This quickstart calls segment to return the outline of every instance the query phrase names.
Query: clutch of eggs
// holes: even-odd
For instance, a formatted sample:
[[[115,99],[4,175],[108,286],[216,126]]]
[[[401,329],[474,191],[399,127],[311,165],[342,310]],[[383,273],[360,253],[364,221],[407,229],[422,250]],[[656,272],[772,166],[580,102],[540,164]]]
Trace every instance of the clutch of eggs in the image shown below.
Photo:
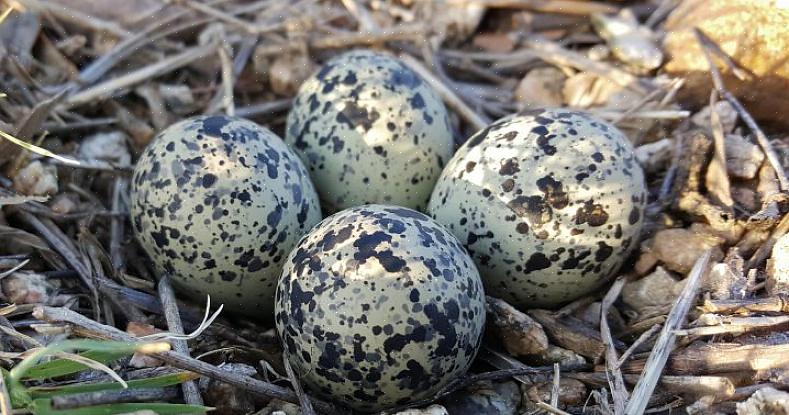
[[[434,91],[419,76],[396,59],[385,54],[368,51],[352,51],[332,59],[301,86],[287,120],[286,141],[300,156],[308,169],[327,210],[338,210],[367,203],[392,204],[424,210],[436,180],[454,151],[454,143],[446,108]]]
[[[583,113],[558,109],[529,111],[495,122],[470,138],[457,152],[448,164],[432,193],[428,209],[430,215],[451,230],[466,247],[478,266],[488,294],[502,298],[522,308],[551,307],[573,300],[598,288],[618,270],[637,240],[641,228],[646,195],[643,171],[633,156],[633,149],[627,138],[615,127]]]
[[[178,291],[202,298],[207,294],[230,309],[265,319],[271,319],[275,287],[285,258],[301,236],[321,219],[318,197],[305,169],[297,156],[272,132],[248,120],[223,116],[201,116],[177,122],[158,134],[143,153],[134,170],[131,192],[131,218],[137,239],[150,257],[159,273],[170,275]]]

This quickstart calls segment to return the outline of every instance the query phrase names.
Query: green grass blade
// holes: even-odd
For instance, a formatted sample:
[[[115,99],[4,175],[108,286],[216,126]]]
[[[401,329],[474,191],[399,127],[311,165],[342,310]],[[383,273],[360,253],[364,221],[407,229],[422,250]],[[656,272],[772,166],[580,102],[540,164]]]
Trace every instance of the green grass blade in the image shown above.
[[[80,363],[65,359],[58,359],[52,361],[38,364],[30,368],[23,377],[23,380],[39,380],[58,377],[71,374],[88,369],[88,367]],[[79,355],[86,358],[105,364],[115,361],[129,355],[133,354],[133,352],[125,351],[94,351],[81,352]]]
[[[51,399],[36,399],[33,404],[33,413],[36,415],[104,415],[123,414],[146,410],[152,411],[160,415],[197,414],[205,414],[212,408],[196,405],[161,403],[123,403],[102,405],[80,408],[59,410],[51,409]]]
[[[112,390],[119,390],[123,389],[122,385],[116,382],[107,382],[105,383],[95,383],[66,385],[55,387],[29,387],[28,391],[34,399],[47,398],[71,394],[101,391]],[[139,388],[159,388],[174,385],[199,378],[200,375],[190,372],[183,371],[181,372],[173,373],[154,377],[146,379],[140,379],[127,381],[127,384],[130,389]]]
[[[96,351],[119,353],[122,352],[132,353],[138,351],[145,353],[160,352],[158,351],[169,350],[169,344],[160,342],[158,343],[138,343],[96,340],[81,339],[79,340],[67,340],[52,344],[44,348],[39,348],[25,358],[10,370],[9,377],[10,381],[19,381],[25,377],[28,370],[37,365],[41,359],[49,355],[77,350]]]

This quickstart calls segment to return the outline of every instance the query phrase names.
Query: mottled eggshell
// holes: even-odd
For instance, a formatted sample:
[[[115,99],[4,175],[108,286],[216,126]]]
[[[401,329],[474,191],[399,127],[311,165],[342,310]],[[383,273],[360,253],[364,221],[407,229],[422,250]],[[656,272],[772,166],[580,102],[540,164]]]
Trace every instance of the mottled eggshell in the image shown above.
[[[153,261],[158,272],[171,275],[178,291],[205,299],[206,293],[229,309],[264,318],[272,318],[275,287],[285,258],[301,236],[321,219],[318,197],[300,160],[274,133],[248,120],[223,116],[201,116],[176,123],[163,131],[150,143],[135,167],[131,192],[131,216],[137,239]]]
[[[431,396],[450,381],[465,373],[479,349],[485,321],[483,286],[475,265],[458,240],[447,230],[425,215],[403,207],[368,205],[344,210],[324,220],[302,239],[287,260],[277,291],[275,318],[277,329],[291,363],[300,379],[315,393],[362,411],[376,411]]]
[[[286,141],[301,157],[308,169],[324,204],[338,210],[367,203],[381,203],[423,209],[426,205],[434,184],[455,147],[445,106],[433,90],[415,73],[393,57],[368,51],[352,51],[331,60],[301,86],[287,120]]]
[[[635,160],[632,147],[627,138],[613,126],[583,113],[564,110],[534,110],[500,120],[472,136],[456,153],[438,181],[427,210],[437,221],[450,229],[465,245],[478,266],[488,293],[524,308],[556,306],[579,297],[599,287],[619,269],[637,240],[641,227],[646,194],[643,172]]]

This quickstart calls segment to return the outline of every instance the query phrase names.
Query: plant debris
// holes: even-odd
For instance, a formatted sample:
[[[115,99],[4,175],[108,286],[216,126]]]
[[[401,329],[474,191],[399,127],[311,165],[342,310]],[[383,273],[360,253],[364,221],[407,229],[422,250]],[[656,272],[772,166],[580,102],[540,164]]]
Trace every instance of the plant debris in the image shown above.
[[[232,314],[214,315],[173,292],[167,276],[158,275],[135,240],[129,217],[129,182],[134,164],[156,133],[182,118],[203,113],[247,117],[284,137],[285,119],[298,88],[323,62],[354,47],[385,50],[419,74],[445,101],[456,145],[500,117],[541,107],[559,107],[585,111],[618,126],[632,143],[647,177],[648,199],[644,230],[616,278],[596,292],[555,310],[518,309],[498,298],[487,297],[487,332],[472,370],[417,406],[390,411],[402,415],[551,413],[633,415],[644,413],[789,414],[789,336],[789,192],[788,70],[786,59],[789,10],[765,0],[518,1],[514,0],[235,0],[129,1],[19,0],[0,3],[0,288],[0,339],[3,374],[0,378],[0,413],[16,409],[37,413],[204,413],[211,407],[221,414],[351,414],[337,403],[316,398],[288,364],[270,321],[255,321]]]

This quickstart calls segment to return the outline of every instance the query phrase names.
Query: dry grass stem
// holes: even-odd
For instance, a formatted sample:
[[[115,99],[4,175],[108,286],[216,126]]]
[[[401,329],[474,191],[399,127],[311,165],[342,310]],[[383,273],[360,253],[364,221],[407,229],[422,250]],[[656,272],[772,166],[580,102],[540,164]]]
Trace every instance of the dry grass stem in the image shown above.
[[[546,13],[552,13],[576,15],[590,15],[596,13],[600,13],[607,14],[619,12],[619,7],[594,1],[562,0],[454,0],[450,0],[450,3],[457,4],[468,5],[472,4],[492,8],[522,9]]]
[[[288,358],[287,352],[283,352],[283,363],[289,380],[294,389],[294,390],[298,397],[302,415],[316,415],[315,411],[310,400],[303,390],[299,379],[293,370]]]
[[[441,81],[421,62],[409,55],[405,54],[401,54],[400,59],[408,66],[423,78],[429,84],[434,88],[448,106],[454,110],[476,130],[481,130],[488,124],[486,120],[474,111],[449,88]]]
[[[182,67],[216,52],[217,44],[213,43],[206,45],[193,47],[180,53],[113,79],[100,83],[68,97],[63,104],[62,110],[89,103],[106,99],[114,95],[120,90],[131,87],[139,83]]]
[[[619,357],[613,342],[613,338],[608,321],[608,313],[611,307],[618,297],[627,280],[625,277],[619,277],[613,284],[603,299],[601,307],[600,324],[600,331],[602,340],[605,347],[606,375],[609,376],[609,385],[614,403],[614,414],[623,414],[628,401],[629,395],[623,379],[621,371],[618,365]]]
[[[758,143],[770,164],[774,169],[780,183],[781,190],[785,191],[789,190],[789,181],[775,151],[764,133],[750,114],[742,105],[736,97],[725,88],[720,72],[710,56],[709,50],[714,47],[708,46],[714,43],[698,29],[693,30],[708,62],[711,75],[716,89],[720,95],[732,105],[746,124],[756,137]]]
[[[178,335],[184,335],[183,325],[173,289],[168,275],[163,275],[159,281],[157,288],[158,288],[159,295],[169,332]],[[185,402],[194,405],[202,405],[203,401],[196,382],[194,381],[188,381],[181,384]],[[185,339],[173,339],[172,342],[174,352],[186,356],[190,356],[189,348]]]
[[[628,415],[639,415],[644,411],[658,381],[675,344],[676,338],[674,332],[684,324],[686,316],[691,307],[696,300],[698,290],[711,257],[711,251],[707,251],[704,255],[697,260],[687,279],[686,284],[680,296],[675,303],[648,359],[641,376],[632,394],[624,413]]]

